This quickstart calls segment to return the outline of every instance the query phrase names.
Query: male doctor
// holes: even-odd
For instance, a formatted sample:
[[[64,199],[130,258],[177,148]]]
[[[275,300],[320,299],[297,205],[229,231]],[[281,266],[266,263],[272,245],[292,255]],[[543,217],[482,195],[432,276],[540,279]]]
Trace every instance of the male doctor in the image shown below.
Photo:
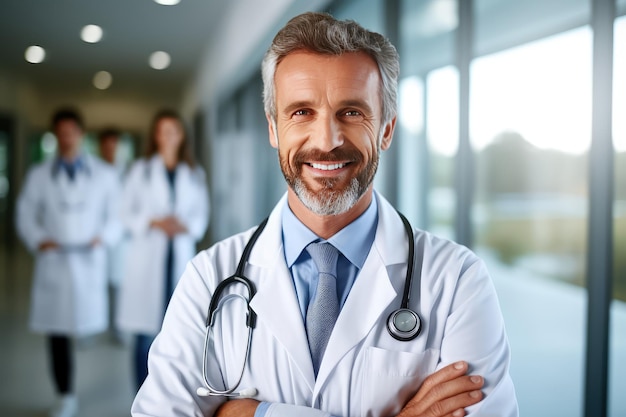
[[[53,158],[36,165],[29,170],[24,186],[17,200],[16,221],[17,230],[26,246],[35,255],[35,262],[30,311],[30,329],[46,335],[51,358],[51,365],[59,401],[50,414],[55,417],[73,417],[77,412],[78,406],[73,384],[73,359],[71,337],[91,335],[106,330],[108,325],[108,304],[105,244],[114,244],[122,234],[122,224],[117,220],[118,180],[114,170],[102,161],[82,151],[83,131],[82,117],[74,109],[61,109],[53,115],[52,127],[57,141],[57,155]]]
[[[243,284],[230,284],[220,297],[205,356],[205,323],[211,298],[219,283],[234,273],[254,229],[229,238],[198,254],[189,264],[175,292],[160,332],[150,350],[149,375],[133,403],[132,416],[486,416],[513,417],[518,415],[516,396],[509,372],[510,353],[497,297],[484,265],[469,249],[422,231],[404,227],[401,217],[372,186],[381,151],[390,148],[396,119],[396,99],[399,65],[396,50],[386,39],[350,21],[338,21],[326,14],[306,13],[290,20],[274,39],[263,61],[264,97],[271,145],[276,148],[288,189],[285,197],[278,203],[250,253],[243,272],[257,290],[248,305],[257,316],[248,351],[246,324],[248,292]],[[413,275],[409,308],[421,317],[421,330],[414,339],[399,340],[388,331],[388,317],[400,307],[408,264],[410,234],[414,234],[416,266]],[[232,390],[231,396],[207,395],[210,391]]]

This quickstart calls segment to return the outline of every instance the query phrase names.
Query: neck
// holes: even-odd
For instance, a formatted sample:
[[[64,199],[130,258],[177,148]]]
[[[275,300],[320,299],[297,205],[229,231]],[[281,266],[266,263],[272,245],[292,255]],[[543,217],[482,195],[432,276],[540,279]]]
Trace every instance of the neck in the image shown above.
[[[178,158],[176,154],[177,153],[169,152],[161,152],[160,155],[167,169],[170,170],[174,169],[178,163]]]
[[[317,235],[323,239],[328,239],[359,217],[367,208],[371,202],[373,193],[373,188],[371,185],[368,189],[352,208],[345,212],[337,215],[318,215],[310,211],[300,200],[292,189],[288,187],[288,202],[289,206],[298,219]]]
[[[59,157],[65,161],[67,162],[71,162],[75,160],[78,157],[79,153],[78,149],[66,149],[68,150],[63,150],[59,152]]]

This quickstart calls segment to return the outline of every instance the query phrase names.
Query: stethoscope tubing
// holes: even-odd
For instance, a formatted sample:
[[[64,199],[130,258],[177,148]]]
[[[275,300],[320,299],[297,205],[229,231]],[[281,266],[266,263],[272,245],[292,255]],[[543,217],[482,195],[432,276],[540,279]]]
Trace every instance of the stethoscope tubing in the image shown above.
[[[256,291],[254,284],[244,275],[244,270],[251,251],[258,238],[265,227],[269,218],[265,218],[259,225],[246,245],[239,262],[235,274],[222,281],[216,288],[211,299],[207,315],[203,357],[203,378],[207,394],[213,396],[237,396],[234,392],[238,387],[245,371],[245,365],[251,347],[252,331],[256,323],[256,314],[249,304]],[[246,322],[248,329],[248,339],[242,368],[237,382],[233,388],[218,390],[211,386],[207,376],[207,366],[210,337],[215,320],[215,314],[218,310],[222,292],[228,286],[237,283],[244,285],[248,290],[247,307],[248,311]],[[387,323],[388,330],[391,336],[400,341],[409,341],[418,336],[421,330],[421,321],[418,314],[409,308],[413,274],[415,270],[415,243],[412,228],[405,216],[398,212],[405,228],[408,239],[408,255],[407,268],[402,299],[400,308],[392,312],[389,317]],[[409,315],[410,322],[415,323],[411,330],[401,330],[402,325],[397,324]],[[418,270],[422,272],[420,264]],[[419,258],[421,265],[421,257]]]

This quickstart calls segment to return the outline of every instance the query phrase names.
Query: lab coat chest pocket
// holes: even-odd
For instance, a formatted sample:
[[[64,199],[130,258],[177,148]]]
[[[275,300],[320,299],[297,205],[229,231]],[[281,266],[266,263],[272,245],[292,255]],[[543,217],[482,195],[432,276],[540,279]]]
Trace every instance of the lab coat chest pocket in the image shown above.
[[[439,351],[435,349],[429,349],[423,352],[412,352],[392,351],[375,347],[368,347],[365,357],[365,370],[363,374],[362,415],[367,416],[395,416],[418,390],[425,378],[435,370],[439,356]]]

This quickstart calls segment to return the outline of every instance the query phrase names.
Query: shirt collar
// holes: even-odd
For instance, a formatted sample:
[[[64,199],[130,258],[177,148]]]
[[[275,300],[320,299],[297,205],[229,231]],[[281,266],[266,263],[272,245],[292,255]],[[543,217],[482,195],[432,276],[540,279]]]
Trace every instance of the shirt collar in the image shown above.
[[[361,269],[366,259],[374,239],[378,217],[377,204],[375,196],[365,212],[351,223],[331,237],[327,241],[337,248],[352,264]],[[321,239],[301,222],[290,209],[286,202],[282,212],[282,234],[287,265],[290,269],[307,245]]]
[[[73,166],[76,172],[83,170],[89,174],[89,168],[86,159],[85,155],[80,152],[73,161],[69,162],[65,160],[58,155],[55,157],[53,165],[53,175],[56,175],[60,169],[69,166]]]

